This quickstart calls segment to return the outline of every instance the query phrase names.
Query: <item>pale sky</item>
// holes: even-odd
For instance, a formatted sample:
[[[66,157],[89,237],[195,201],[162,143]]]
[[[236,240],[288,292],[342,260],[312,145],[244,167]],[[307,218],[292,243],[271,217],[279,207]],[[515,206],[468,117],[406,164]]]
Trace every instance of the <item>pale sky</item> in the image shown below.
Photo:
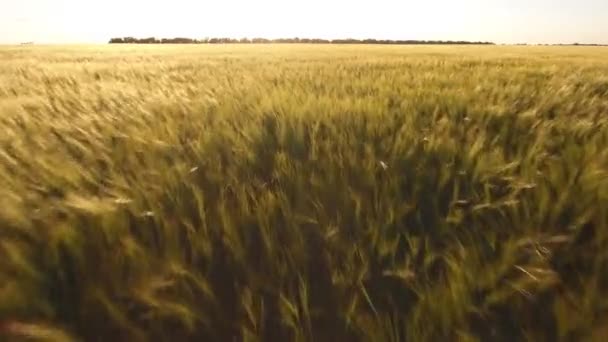
[[[497,43],[608,43],[608,0],[400,0],[225,0],[219,1],[191,0],[0,0],[0,43],[16,43],[30,41],[38,43],[105,43],[112,37],[132,36],[142,38],[151,36],[200,38],[209,37],[255,37],[276,38],[280,37],[333,38],[353,38],[493,41]]]

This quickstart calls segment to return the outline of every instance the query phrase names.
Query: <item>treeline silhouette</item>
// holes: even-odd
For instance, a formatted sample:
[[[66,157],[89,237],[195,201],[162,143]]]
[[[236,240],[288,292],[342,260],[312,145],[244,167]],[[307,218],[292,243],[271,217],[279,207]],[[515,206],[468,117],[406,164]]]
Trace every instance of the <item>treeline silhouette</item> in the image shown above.
[[[250,39],[248,38],[237,39],[231,38],[206,38],[202,39],[180,38],[163,38],[159,39],[154,37],[144,38],[140,39],[132,37],[125,37],[121,38],[111,38],[109,44],[298,44],[373,44],[396,45],[435,45],[439,44],[448,45],[495,45],[491,42],[450,41],[437,40],[388,40],[366,39],[362,40],[356,39],[336,39],[332,40],[322,39],[296,38],[281,38],[277,39],[255,38]]]

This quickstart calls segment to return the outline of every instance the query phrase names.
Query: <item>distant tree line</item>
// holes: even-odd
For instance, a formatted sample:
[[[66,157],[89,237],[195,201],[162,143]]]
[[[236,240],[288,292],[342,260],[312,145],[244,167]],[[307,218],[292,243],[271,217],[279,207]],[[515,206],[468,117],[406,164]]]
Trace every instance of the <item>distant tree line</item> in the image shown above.
[[[604,44],[595,44],[577,43],[573,43],[569,44],[552,44],[555,46],[608,46],[608,45]]]
[[[159,39],[152,37],[140,39],[132,37],[125,37],[121,38],[111,38],[109,44],[292,44],[296,43],[307,44],[372,44],[395,45],[495,45],[491,42],[450,41],[436,40],[388,40],[366,39],[362,40],[356,39],[336,39],[332,40],[322,39],[296,38],[281,38],[277,39],[255,38],[250,39],[248,38],[237,39],[231,38],[206,38],[202,39],[180,38],[165,38]]]

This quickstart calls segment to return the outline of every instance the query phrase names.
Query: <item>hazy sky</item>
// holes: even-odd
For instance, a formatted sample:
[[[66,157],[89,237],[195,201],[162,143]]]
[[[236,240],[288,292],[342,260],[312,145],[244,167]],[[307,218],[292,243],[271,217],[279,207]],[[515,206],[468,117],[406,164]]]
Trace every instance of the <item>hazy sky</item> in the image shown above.
[[[17,43],[27,41],[42,43],[104,43],[111,37],[132,36],[141,38],[149,36],[164,37],[184,36],[192,38],[215,37],[252,37],[369,38],[402,39],[487,40],[499,43],[573,43],[608,43],[608,0],[420,0],[224,0],[220,1],[188,0],[0,0],[0,43]]]

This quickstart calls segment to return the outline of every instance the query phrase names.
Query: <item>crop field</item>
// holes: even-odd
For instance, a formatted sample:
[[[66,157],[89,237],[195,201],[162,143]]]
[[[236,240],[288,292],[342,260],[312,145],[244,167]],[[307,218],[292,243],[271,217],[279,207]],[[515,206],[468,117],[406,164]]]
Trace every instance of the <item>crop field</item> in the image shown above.
[[[0,47],[0,341],[604,341],[608,334],[608,47],[236,45],[52,46]]]

